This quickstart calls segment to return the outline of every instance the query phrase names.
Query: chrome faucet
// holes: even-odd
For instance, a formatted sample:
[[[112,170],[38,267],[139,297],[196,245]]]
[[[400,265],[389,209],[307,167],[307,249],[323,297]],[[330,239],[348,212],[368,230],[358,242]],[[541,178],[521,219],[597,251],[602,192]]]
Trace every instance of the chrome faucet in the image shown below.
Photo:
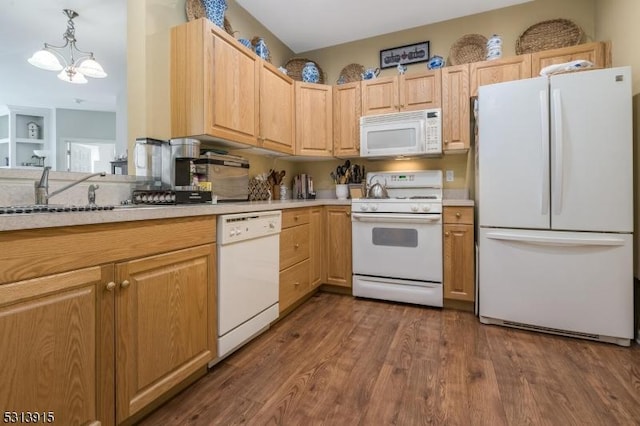
[[[35,203],[39,205],[47,205],[50,198],[74,186],[93,177],[100,176],[104,176],[107,174],[105,172],[95,173],[82,178],[67,185],[51,193],[48,192],[48,179],[49,171],[51,168],[50,166],[46,166],[43,171],[40,180],[35,182]]]

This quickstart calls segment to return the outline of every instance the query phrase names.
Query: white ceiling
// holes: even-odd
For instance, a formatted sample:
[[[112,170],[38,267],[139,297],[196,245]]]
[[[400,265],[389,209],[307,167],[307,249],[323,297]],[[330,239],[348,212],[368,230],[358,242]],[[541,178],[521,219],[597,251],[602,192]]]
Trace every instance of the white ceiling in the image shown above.
[[[116,111],[116,94],[126,94],[126,18],[127,0],[2,0],[2,12],[0,16],[0,90],[0,104],[88,109]],[[56,72],[41,70],[29,64],[27,60],[34,52],[42,48],[44,42],[56,45],[63,45],[62,35],[67,29],[67,18],[61,11],[66,8],[72,9],[80,14],[74,19],[78,49],[92,51],[109,76],[104,79],[89,79],[88,84],[82,85],[69,84],[58,79]]]
[[[0,104],[53,107],[115,111],[117,95],[126,96],[126,20],[127,0],[0,0],[2,4],[0,19]],[[334,45],[526,2],[531,0],[404,0],[400,2],[377,0],[327,0],[321,1],[299,0],[235,0],[296,53]],[[60,81],[54,72],[39,69],[28,64],[27,59],[45,43],[61,45],[63,41],[62,35],[66,29],[66,18],[61,11],[66,8],[76,10],[80,15],[74,20],[78,48],[93,52],[109,76],[104,79],[90,79],[87,85],[73,85]],[[145,0],[150,3],[176,7],[178,0]]]
[[[239,4],[296,53],[327,47],[451,19],[527,2],[532,0],[404,0],[400,1],[376,0],[235,0]]]

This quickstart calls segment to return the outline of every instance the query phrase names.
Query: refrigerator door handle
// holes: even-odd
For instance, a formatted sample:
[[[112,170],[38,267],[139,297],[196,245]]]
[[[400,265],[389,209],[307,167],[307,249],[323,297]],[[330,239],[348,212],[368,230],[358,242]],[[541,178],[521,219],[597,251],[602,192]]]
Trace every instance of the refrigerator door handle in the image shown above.
[[[545,215],[549,213],[549,109],[548,90],[543,90],[539,93],[541,121],[541,136],[540,141],[541,145],[541,149],[540,153],[541,157],[541,178],[540,180],[542,185],[541,192],[541,198],[540,202],[541,208],[541,214]]]
[[[554,124],[555,131],[554,146],[555,163],[552,189],[552,207],[555,214],[560,214],[562,210],[563,186],[563,138],[562,105],[561,92],[557,89],[553,89],[553,102]]]
[[[604,238],[600,237],[553,237],[527,234],[521,233],[490,232],[486,234],[487,238],[497,240],[514,241],[540,245],[563,246],[624,246],[625,240],[621,238],[609,237]]]

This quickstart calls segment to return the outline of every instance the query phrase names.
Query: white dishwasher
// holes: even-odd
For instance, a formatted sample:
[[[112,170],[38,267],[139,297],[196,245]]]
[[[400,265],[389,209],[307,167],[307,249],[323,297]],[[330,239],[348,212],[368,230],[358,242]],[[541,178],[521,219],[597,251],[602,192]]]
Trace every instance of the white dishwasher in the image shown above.
[[[279,235],[281,231],[281,210],[223,215],[219,216],[217,224],[218,308],[218,358],[208,365],[211,366],[246,342],[267,329],[279,314]]]

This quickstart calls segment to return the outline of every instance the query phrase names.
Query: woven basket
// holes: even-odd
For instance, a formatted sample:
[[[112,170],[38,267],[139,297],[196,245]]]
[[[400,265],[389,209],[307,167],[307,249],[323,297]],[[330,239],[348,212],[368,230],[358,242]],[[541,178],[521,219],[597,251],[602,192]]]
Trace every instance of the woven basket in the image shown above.
[[[353,63],[344,67],[341,71],[339,75],[344,83],[348,83],[362,80],[362,74],[365,69],[363,65]]]
[[[287,70],[287,75],[294,80],[298,81],[302,81],[302,70],[307,62],[313,62],[318,69],[320,77],[318,83],[323,84],[325,80],[324,73],[320,66],[316,62],[306,58],[291,58],[284,66]]]
[[[201,0],[187,0],[185,3],[185,9],[188,21],[201,18],[206,16],[206,11],[204,6]],[[233,36],[234,32],[232,27],[229,21],[225,15],[224,22],[224,31]]]
[[[533,25],[525,30],[516,42],[516,54],[523,54],[530,53],[557,48],[572,46],[580,44],[584,37],[584,33],[582,29],[570,20],[560,18],[541,22]]]
[[[448,63],[451,65],[457,65],[481,61],[486,59],[487,46],[486,48],[487,40],[485,36],[478,34],[467,34],[457,40],[452,46],[450,50]]]

